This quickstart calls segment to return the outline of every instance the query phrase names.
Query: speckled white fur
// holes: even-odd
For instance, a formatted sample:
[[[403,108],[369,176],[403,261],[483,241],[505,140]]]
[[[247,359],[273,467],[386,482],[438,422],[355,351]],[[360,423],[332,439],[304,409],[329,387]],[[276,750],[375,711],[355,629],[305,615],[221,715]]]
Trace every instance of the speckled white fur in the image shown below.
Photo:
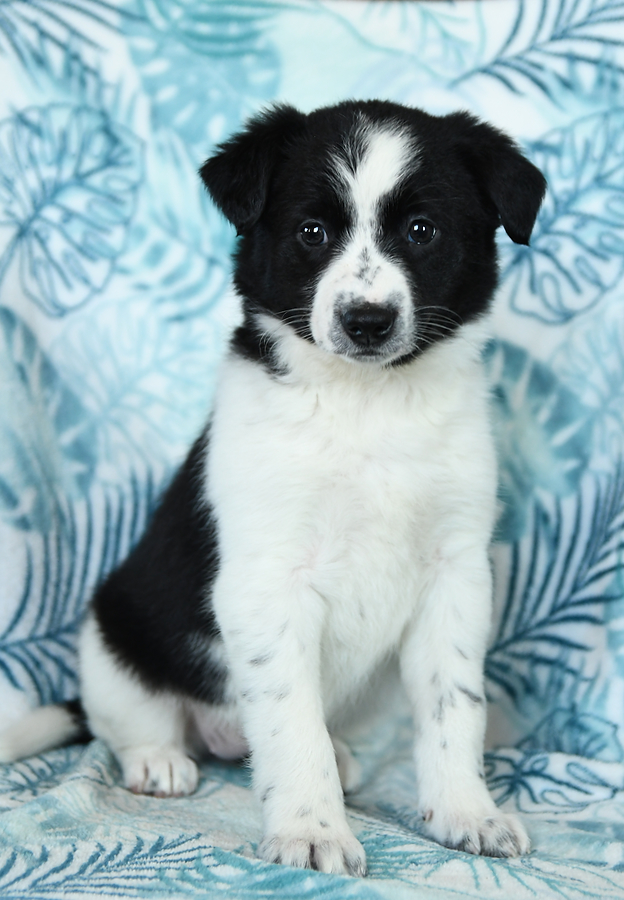
[[[382,659],[398,649],[405,685],[413,704],[417,735],[415,759],[423,817],[431,834],[445,844],[510,855],[527,850],[528,842],[520,824],[496,810],[482,779],[482,753],[485,717],[482,669],[490,618],[490,572],[487,551],[495,513],[496,467],[488,420],[487,390],[479,359],[485,326],[472,324],[406,366],[385,369],[355,365],[306,343],[284,326],[273,326],[288,375],[277,378],[235,355],[226,361],[217,391],[208,464],[207,492],[219,522],[221,569],[212,596],[241,706],[243,728],[252,749],[256,787],[265,807],[265,858],[285,858],[293,841],[315,846],[330,834],[347,859],[361,860],[348,830],[328,727]]]

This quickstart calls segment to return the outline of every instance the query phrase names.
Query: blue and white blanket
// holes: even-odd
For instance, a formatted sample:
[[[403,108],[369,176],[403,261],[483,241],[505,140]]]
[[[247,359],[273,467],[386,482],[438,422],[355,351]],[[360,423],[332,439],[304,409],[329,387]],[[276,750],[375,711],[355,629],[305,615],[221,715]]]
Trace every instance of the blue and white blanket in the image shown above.
[[[624,0],[467,0],[431,2],[363,2],[352,0],[5,0],[0,7],[0,724],[8,724],[34,704],[76,696],[75,638],[82,611],[95,583],[123,556],[141,532],[159,493],[206,417],[217,362],[233,312],[227,292],[233,233],[204,195],[195,171],[214,146],[260,107],[277,98],[307,109],[349,97],[385,97],[440,113],[466,108],[514,135],[550,181],[530,250],[501,237],[501,286],[495,318],[496,338],[487,353],[501,463],[501,513],[495,546],[496,616],[487,663],[490,724],[487,778],[497,801],[522,812],[534,844],[533,854],[518,860],[481,859],[442,848],[419,835],[410,754],[410,720],[391,670],[372,691],[349,737],[366,775],[364,787],[349,801],[352,826],[368,852],[370,876],[362,881],[262,864],[254,857],[261,826],[246,767],[206,762],[196,796],[167,800],[135,796],[120,788],[117,767],[103,744],[68,748],[0,769],[0,897],[176,897],[263,896],[347,898],[624,898]]]

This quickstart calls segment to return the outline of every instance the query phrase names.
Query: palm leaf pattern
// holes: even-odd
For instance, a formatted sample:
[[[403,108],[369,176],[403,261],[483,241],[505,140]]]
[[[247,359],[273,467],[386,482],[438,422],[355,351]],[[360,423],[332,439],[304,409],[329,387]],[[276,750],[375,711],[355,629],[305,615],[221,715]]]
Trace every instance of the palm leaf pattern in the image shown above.
[[[193,837],[181,836],[168,840],[159,839],[149,844],[138,838],[132,847],[126,847],[120,842],[106,845],[98,843],[92,847],[74,846],[61,850],[44,847],[36,857],[16,850],[7,855],[4,865],[0,865],[0,884],[5,898],[23,896],[25,891],[33,898],[58,898],[64,890],[80,896],[84,890],[96,893],[101,889],[109,895],[128,897],[167,897],[208,896],[234,890],[239,898],[272,897],[279,893],[291,891],[304,898],[318,897],[319,888],[328,900],[356,897],[373,900],[378,895],[371,889],[363,888],[347,878],[331,877],[328,884],[323,884],[319,875],[264,865],[241,858],[233,866],[231,857],[201,843],[199,835]],[[254,888],[249,888],[249,874],[254,874]]]
[[[552,676],[580,677],[585,656],[597,639],[591,632],[605,625],[605,606],[621,600],[621,582],[624,571],[622,527],[624,523],[624,467],[620,467],[613,476],[601,481],[593,479],[567,501],[557,498],[550,504],[536,502],[527,539],[510,546],[507,595],[489,652],[486,667],[486,676],[501,687],[514,703],[549,702],[553,695]],[[585,677],[594,678],[593,671]]]
[[[85,598],[115,564],[120,562],[139,537],[154,506],[157,491],[149,477],[146,482],[132,479],[129,493],[107,490],[97,505],[91,499],[75,504],[66,503],[58,509],[55,525],[45,532],[32,532],[26,545],[22,593],[11,618],[0,634],[0,672],[12,686],[29,690],[42,703],[57,702],[77,694],[75,647],[78,627],[82,619]]]
[[[621,89],[624,67],[616,51],[621,37],[618,31],[622,23],[624,5],[618,0],[544,0],[540,4],[522,0],[517,5],[515,20],[503,44],[499,47],[491,60],[461,75],[456,83],[479,74],[497,80],[510,92],[520,94],[529,90],[540,93],[556,104],[562,104],[573,92],[590,90],[595,93],[605,92],[612,97]]]
[[[83,77],[97,74],[97,70],[82,57],[89,49],[98,47],[100,43],[89,36],[85,23],[94,23],[106,29],[116,29],[120,13],[118,5],[100,0],[74,0],[70,3],[65,3],[60,0],[12,0],[3,3],[0,9],[0,44],[5,52],[11,52],[32,76],[39,70],[45,70],[51,63],[54,52],[64,55],[71,47],[76,62],[83,67]],[[77,12],[79,24],[75,24]],[[129,15],[122,11],[120,15]]]

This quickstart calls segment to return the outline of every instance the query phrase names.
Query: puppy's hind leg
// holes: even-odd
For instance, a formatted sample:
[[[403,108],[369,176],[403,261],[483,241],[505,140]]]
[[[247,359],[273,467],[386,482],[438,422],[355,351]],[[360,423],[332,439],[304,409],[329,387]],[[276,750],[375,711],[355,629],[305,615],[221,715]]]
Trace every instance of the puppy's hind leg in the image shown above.
[[[197,767],[187,754],[185,741],[186,713],[182,701],[168,692],[150,692],[132,672],[121,666],[105,646],[94,618],[90,618],[85,624],[81,638],[81,684],[82,700],[91,732],[106,742],[121,766],[124,785],[132,791],[161,797],[184,795],[194,792],[198,781]]]

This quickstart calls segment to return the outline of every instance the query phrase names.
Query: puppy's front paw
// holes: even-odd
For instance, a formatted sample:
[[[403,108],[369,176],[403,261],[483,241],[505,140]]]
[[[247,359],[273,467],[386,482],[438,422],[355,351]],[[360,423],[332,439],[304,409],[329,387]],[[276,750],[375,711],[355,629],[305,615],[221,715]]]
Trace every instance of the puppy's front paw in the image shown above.
[[[123,772],[124,785],[134,793],[150,794],[159,797],[180,796],[190,794],[196,789],[198,781],[198,772],[196,764],[182,752],[174,747],[162,747],[144,746],[125,750],[118,754]]]
[[[480,815],[458,812],[444,815],[429,810],[424,813],[425,827],[430,836],[446,847],[474,854],[495,857],[514,857],[528,853],[530,849],[530,841],[523,825],[517,817],[494,808],[493,812]]]
[[[317,833],[306,830],[306,834],[280,834],[265,837],[258,849],[258,855],[267,862],[288,865],[300,868],[311,868],[325,873],[344,874],[359,877],[365,876],[367,871],[365,853],[362,846],[347,827],[339,832],[326,825],[320,825]]]

